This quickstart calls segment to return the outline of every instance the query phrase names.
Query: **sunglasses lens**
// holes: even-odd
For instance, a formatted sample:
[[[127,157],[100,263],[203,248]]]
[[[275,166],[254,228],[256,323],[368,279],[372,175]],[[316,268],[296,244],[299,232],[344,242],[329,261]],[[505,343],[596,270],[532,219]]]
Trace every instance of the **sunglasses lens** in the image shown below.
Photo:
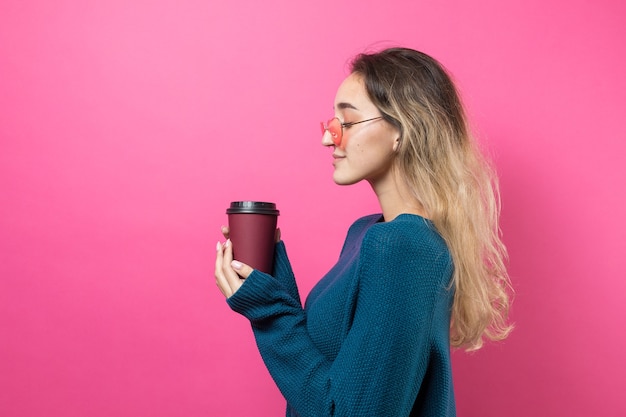
[[[323,122],[320,123],[322,135],[324,135],[327,130],[330,134],[333,142],[337,147],[341,144],[342,136],[342,127],[341,123],[338,118],[334,118],[325,123]]]
[[[341,144],[342,138],[342,128],[341,123],[338,118],[334,118],[328,121],[328,129],[331,134],[333,142],[338,146]]]

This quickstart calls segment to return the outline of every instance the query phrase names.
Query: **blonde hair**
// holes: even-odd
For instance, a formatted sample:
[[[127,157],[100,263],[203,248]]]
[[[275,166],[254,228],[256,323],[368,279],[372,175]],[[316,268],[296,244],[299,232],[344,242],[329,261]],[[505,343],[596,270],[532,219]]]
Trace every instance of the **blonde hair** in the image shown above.
[[[501,340],[507,337],[513,326],[507,323],[512,289],[505,265],[507,251],[500,237],[499,221],[500,207],[498,181],[494,170],[471,136],[464,110],[453,82],[441,64],[426,54],[406,48],[390,48],[377,53],[358,55],[352,63],[352,72],[362,76],[367,92],[386,120],[398,128],[401,134],[398,152],[398,166],[414,196],[421,204],[448,246],[454,262],[453,285],[455,289],[450,332],[451,345],[473,351],[482,347],[484,338]]]

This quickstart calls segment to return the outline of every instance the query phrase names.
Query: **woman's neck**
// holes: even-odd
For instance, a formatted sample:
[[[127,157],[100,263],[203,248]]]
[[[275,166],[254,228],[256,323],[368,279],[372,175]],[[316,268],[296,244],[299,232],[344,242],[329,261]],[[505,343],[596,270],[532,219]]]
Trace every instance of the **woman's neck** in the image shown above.
[[[383,215],[385,221],[391,221],[401,214],[416,214],[428,219],[426,211],[416,197],[410,191],[405,182],[401,180],[399,175],[389,175],[386,179],[375,182],[369,182],[377,196]]]

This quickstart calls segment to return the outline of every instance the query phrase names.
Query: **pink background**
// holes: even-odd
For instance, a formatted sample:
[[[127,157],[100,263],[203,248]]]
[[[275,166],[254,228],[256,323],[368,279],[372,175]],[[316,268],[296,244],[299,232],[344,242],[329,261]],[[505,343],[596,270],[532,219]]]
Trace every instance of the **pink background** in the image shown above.
[[[620,0],[520,1],[292,1],[106,0],[3,0],[0,4],[0,411],[2,417],[60,416],[281,416],[285,405],[258,356],[248,322],[228,309],[213,280],[214,249],[229,201],[237,199],[275,200],[282,212],[279,222],[304,296],[335,260],[349,224],[358,216],[379,210],[367,185],[342,188],[332,183],[330,152],[320,146],[318,122],[331,116],[335,89],[346,74],[346,60],[370,46],[401,44],[424,50],[441,60],[455,74],[476,128],[494,156],[502,178],[502,228],[510,253],[510,271],[517,293],[512,315],[517,327],[510,339],[474,354],[453,353],[459,416],[626,416],[623,390],[626,385],[625,252],[626,53],[626,3]]]

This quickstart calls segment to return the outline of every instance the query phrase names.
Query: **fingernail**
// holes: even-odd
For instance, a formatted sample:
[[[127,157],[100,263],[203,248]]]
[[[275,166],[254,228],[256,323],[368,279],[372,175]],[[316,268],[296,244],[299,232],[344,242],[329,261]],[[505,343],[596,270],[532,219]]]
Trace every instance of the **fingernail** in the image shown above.
[[[231,265],[234,269],[239,270],[244,265],[241,262],[234,260],[231,263]]]
[[[218,252],[221,248],[221,245],[219,241],[218,241],[216,245],[216,249]]]
[[[230,239],[227,239],[224,245],[224,247],[226,247],[230,246],[231,242]]]

